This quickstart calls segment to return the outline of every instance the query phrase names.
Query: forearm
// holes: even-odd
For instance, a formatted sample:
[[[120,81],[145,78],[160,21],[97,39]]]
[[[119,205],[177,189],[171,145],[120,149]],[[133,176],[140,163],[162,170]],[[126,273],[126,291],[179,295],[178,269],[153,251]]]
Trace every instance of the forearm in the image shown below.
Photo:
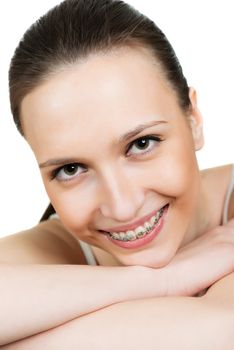
[[[154,276],[156,280],[152,278],[151,273],[153,270],[142,267],[102,267],[70,265],[28,265],[2,264],[0,267],[0,288],[1,292],[0,305],[0,345],[6,344],[60,325],[77,317],[102,308],[109,305],[123,301],[137,299],[144,297],[152,296],[158,293],[160,296],[160,272],[154,271]],[[158,274],[158,282],[155,275]]]
[[[161,298],[133,301],[116,304],[106,308],[74,320],[54,329],[7,346],[3,347],[3,350],[40,350],[43,348],[47,348],[51,350],[76,350],[79,348],[84,349],[101,350],[118,350],[122,348],[130,350],[169,350],[173,349],[190,350],[204,349],[209,350],[230,350],[234,348],[233,324],[234,320],[233,313],[221,307],[207,303],[205,299],[201,298],[183,297],[165,297]]]
[[[212,284],[227,274],[232,267],[233,255],[233,250],[226,249],[226,245],[214,243],[213,249],[200,249],[201,242],[194,242],[195,247],[190,246],[175,257],[175,261],[160,269],[152,269],[138,266],[120,267],[101,267],[70,265],[10,265],[4,264],[0,265],[0,288],[1,292],[0,305],[0,345],[24,338],[51,329],[78,317],[116,303],[120,303],[126,301],[167,295],[184,296],[193,295]],[[198,250],[199,254],[193,255],[193,250]]]

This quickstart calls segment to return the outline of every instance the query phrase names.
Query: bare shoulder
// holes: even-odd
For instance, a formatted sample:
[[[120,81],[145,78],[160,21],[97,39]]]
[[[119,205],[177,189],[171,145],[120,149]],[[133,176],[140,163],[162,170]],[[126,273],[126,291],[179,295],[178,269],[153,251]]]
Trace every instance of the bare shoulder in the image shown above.
[[[232,180],[232,171],[233,167],[233,164],[224,165],[212,168],[201,170],[201,177],[204,189],[209,197],[212,204],[212,211],[217,218],[219,222],[222,221],[223,212],[227,194],[230,185]],[[228,218],[234,216],[234,193],[233,198],[230,200],[229,205]],[[232,212],[233,215],[231,215],[231,210]],[[232,205],[232,210],[231,208]]]
[[[229,185],[232,173],[232,169],[233,165],[231,164],[225,164],[227,165],[223,165],[215,167],[205,169],[201,170],[201,173],[202,179],[206,181],[206,183],[210,183],[210,181],[212,185],[216,185],[224,186],[225,189],[228,185]]]
[[[46,264],[86,264],[84,256],[78,241],[69,234],[64,228],[58,219],[53,219],[51,220],[47,220],[28,230],[17,233],[0,239],[0,261],[3,262],[13,263]]]

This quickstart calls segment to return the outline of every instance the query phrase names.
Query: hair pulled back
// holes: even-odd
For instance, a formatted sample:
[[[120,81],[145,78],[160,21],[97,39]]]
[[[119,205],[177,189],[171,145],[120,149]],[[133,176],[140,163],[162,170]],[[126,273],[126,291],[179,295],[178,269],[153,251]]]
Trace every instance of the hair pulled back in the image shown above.
[[[188,111],[190,104],[187,82],[183,74],[181,66],[171,45],[161,30],[157,27],[155,23],[129,5],[119,0],[65,0],[44,15],[27,30],[15,51],[9,70],[9,81],[11,110],[18,130],[23,134],[20,116],[20,106],[23,98],[31,91],[46,79],[61,66],[73,64],[95,52],[105,52],[116,47],[122,47],[130,45],[141,45],[150,49],[162,68],[165,76],[177,94],[179,104],[184,111]]]

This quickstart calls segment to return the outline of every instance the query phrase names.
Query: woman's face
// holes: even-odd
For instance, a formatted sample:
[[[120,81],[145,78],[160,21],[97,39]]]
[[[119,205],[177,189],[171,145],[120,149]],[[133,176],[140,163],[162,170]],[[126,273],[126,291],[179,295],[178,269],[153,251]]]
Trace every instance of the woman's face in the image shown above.
[[[123,48],[111,53],[94,55],[75,65],[64,68],[52,75],[23,99],[21,108],[22,122],[26,138],[33,150],[40,167],[45,186],[52,203],[63,223],[74,236],[111,254],[123,265],[143,265],[157,267],[166,265],[186,239],[188,241],[193,232],[200,188],[200,179],[195,154],[201,143],[200,137],[197,137],[200,119],[199,112],[195,109],[186,117],[180,107],[175,93],[163,76],[158,65],[146,49]]]

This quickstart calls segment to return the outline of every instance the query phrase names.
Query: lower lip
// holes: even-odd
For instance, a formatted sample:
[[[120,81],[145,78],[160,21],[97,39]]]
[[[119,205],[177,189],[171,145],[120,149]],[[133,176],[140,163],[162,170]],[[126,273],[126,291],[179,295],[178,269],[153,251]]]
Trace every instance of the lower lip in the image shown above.
[[[129,249],[136,249],[141,247],[149,243],[153,240],[155,239],[162,229],[164,224],[166,214],[168,210],[168,207],[166,207],[163,212],[163,214],[160,218],[158,222],[152,231],[144,236],[144,237],[137,239],[133,241],[123,242],[125,241],[120,241],[112,239],[110,235],[107,235],[107,238],[114,244],[122,248]]]

